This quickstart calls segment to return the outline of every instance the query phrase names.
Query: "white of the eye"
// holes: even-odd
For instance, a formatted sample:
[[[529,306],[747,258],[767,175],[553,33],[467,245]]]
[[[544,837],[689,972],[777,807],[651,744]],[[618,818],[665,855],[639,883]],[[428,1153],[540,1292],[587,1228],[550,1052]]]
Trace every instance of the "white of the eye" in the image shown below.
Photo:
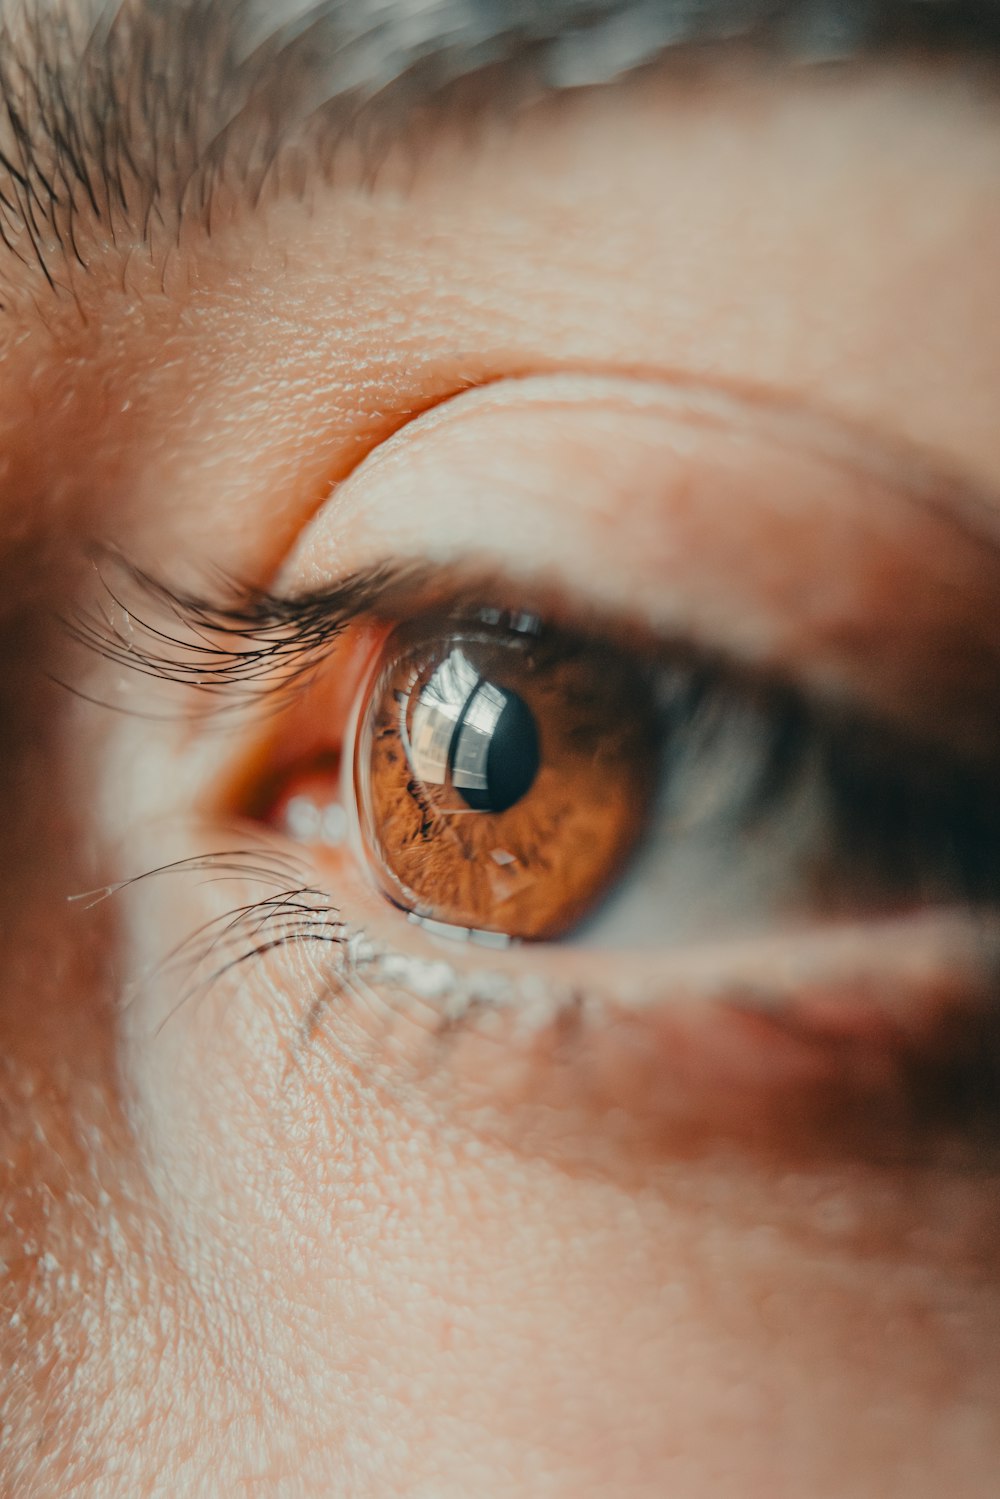
[[[772,929],[778,920],[792,921],[816,914],[814,874],[830,844],[832,828],[829,790],[823,766],[817,758],[806,753],[781,794],[757,821],[744,813],[754,808],[754,788],[761,785],[774,735],[764,709],[722,699],[687,724],[676,739],[651,828],[635,862],[598,910],[569,940],[598,946],[631,948],[712,940],[722,932],[731,937],[755,936]]]
[[[339,802],[331,802],[322,806],[308,796],[300,795],[290,799],[284,813],[284,829],[289,837],[297,841],[310,844],[320,843],[335,847],[342,845],[346,839],[349,827],[347,813]]]

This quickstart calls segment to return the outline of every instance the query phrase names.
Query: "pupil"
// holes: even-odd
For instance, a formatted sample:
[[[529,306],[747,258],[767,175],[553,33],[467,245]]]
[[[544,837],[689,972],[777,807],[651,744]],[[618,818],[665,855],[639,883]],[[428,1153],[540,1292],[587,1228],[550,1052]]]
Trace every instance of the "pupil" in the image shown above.
[[[537,729],[533,713],[516,693],[482,682],[468,701],[452,742],[451,764],[453,785],[469,807],[475,810],[497,814],[510,810],[530,789],[538,772],[540,755]]]

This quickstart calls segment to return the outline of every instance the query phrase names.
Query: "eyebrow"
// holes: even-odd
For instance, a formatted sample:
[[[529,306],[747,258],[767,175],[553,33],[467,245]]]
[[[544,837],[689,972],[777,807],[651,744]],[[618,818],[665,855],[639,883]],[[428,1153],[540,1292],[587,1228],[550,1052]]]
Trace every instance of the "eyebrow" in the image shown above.
[[[524,100],[617,81],[674,53],[743,46],[806,62],[838,62],[873,53],[963,54],[1000,57],[1000,7],[992,0],[537,0],[247,0],[26,0],[0,33],[0,262],[0,305],[14,273],[40,275],[52,292],[64,291],[67,262],[86,268],[94,232],[146,241],[156,221],[174,229],[188,216],[207,213],[220,180],[228,180],[254,200],[283,148],[310,130],[332,159],[338,139],[362,130],[371,150],[402,135],[413,116],[460,103],[509,108]]]

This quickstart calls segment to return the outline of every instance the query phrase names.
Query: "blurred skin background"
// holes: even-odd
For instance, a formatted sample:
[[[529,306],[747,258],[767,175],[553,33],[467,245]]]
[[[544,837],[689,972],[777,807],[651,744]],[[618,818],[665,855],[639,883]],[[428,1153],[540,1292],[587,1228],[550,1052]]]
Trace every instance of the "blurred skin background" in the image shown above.
[[[0,45],[0,933],[0,1491],[14,1499],[104,1495],[828,1499],[994,1496],[1000,1467],[1000,1287],[996,1062],[1000,513],[1000,127],[993,0],[328,0],[3,0]]]

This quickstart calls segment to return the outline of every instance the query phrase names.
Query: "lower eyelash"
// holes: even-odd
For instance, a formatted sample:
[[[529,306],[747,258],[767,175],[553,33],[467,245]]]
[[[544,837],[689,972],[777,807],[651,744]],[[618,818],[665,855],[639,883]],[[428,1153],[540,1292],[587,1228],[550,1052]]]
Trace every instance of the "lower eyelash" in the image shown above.
[[[306,872],[306,866],[262,843],[258,848],[239,847],[177,860],[105,887],[69,897],[87,910],[141,883],[166,877],[199,877],[199,883],[237,881],[273,887],[268,893],[209,919],[156,961],[152,971],[133,985],[135,991],[150,983],[187,976],[180,993],[158,1030],[186,1005],[204,995],[233,970],[277,950],[305,944],[344,944],[347,932],[327,894],[310,883],[292,883],[289,876]],[[126,1004],[134,1002],[135,992],[126,996]]]
[[[86,911],[141,884],[164,878],[187,877],[203,884],[236,881],[273,887],[266,894],[228,910],[197,927],[155,962],[149,973],[134,982],[123,1003],[132,1005],[146,986],[168,980],[181,982],[180,992],[157,1027],[157,1034],[182,1008],[205,997],[211,989],[240,967],[283,949],[308,945],[337,950],[330,967],[319,975],[319,991],[305,1022],[306,1032],[314,1029],[320,1012],[339,990],[373,992],[371,985],[392,987],[394,1010],[404,1011],[409,1005],[426,1007],[435,1016],[429,1030],[443,1033],[478,1010],[519,1005],[528,1024],[528,999],[540,1000],[542,991],[538,984],[517,985],[506,975],[484,971],[465,974],[444,959],[423,960],[373,940],[362,928],[345,923],[328,894],[311,882],[292,883],[291,874],[307,875],[308,865],[281,853],[262,841],[258,847],[243,845],[176,860],[103,887],[68,897]],[[569,1001],[546,988],[546,1013]]]

